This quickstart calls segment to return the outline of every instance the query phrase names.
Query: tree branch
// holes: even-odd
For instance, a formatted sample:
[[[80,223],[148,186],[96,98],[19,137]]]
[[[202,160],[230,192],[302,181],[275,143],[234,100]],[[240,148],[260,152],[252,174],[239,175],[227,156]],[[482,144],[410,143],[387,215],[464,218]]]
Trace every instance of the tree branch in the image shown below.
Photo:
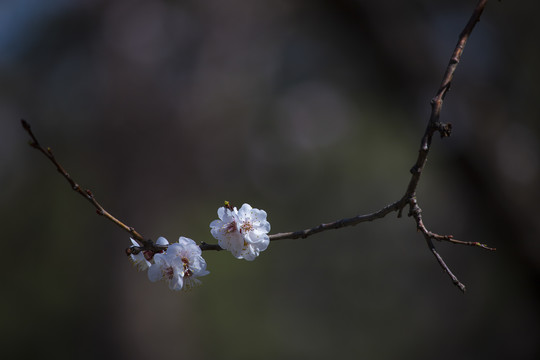
[[[399,200],[372,214],[361,215],[351,218],[339,220],[309,229],[292,232],[270,235],[271,240],[306,238],[306,237],[326,230],[335,229],[381,218],[396,210],[400,218],[404,207],[409,206],[409,216],[413,217],[416,222],[418,230],[422,232],[430,249],[443,269],[450,277],[452,281],[461,291],[465,291],[465,287],[450,270],[434,247],[432,240],[445,241],[455,244],[474,246],[489,250],[496,250],[478,242],[465,242],[454,239],[452,235],[439,235],[428,230],[423,223],[421,215],[421,209],[418,205],[416,198],[416,192],[421,175],[424,169],[431,146],[433,136],[437,131],[442,138],[451,136],[452,124],[439,122],[444,99],[450,88],[457,67],[468,39],[478,21],[487,3],[487,0],[480,0],[476,6],[469,20],[459,36],[458,41],[451,56],[440,86],[435,96],[431,101],[431,114],[421,141],[417,159],[410,171],[411,177],[404,196]]]
[[[416,161],[410,171],[411,177],[404,195],[401,199],[384,207],[376,212],[343,219],[328,223],[324,223],[309,229],[268,235],[271,241],[286,239],[293,239],[304,238],[328,230],[341,228],[379,219],[393,212],[397,212],[400,218],[404,207],[409,206],[408,216],[415,220],[417,228],[423,235],[429,248],[442,268],[461,291],[465,291],[465,287],[452,272],[438,253],[433,244],[433,240],[449,242],[455,244],[473,246],[489,250],[496,250],[478,242],[467,242],[454,239],[452,235],[439,235],[428,230],[423,222],[421,211],[416,198],[416,191],[430,151],[433,136],[437,131],[442,138],[450,136],[452,128],[452,124],[439,122],[444,99],[450,88],[456,68],[460,61],[466,43],[485,7],[487,0],[480,0],[476,6],[469,20],[460,35],[445,72],[440,86],[435,96],[431,101],[431,114],[422,139]],[[105,217],[130,234],[130,236],[139,242],[141,246],[129,248],[125,251],[129,254],[135,254],[143,250],[159,252],[167,247],[154,244],[152,240],[146,239],[131,227],[126,225],[108,212],[99,204],[90,190],[83,190],[71,177],[59,163],[54,156],[51,149],[42,147],[31,130],[30,126],[25,120],[21,120],[23,128],[27,131],[32,139],[30,145],[41,152],[55,165],[57,169],[68,182],[74,191],[81,195],[95,207],[98,214]],[[219,245],[202,242],[199,246],[203,250],[223,250]]]

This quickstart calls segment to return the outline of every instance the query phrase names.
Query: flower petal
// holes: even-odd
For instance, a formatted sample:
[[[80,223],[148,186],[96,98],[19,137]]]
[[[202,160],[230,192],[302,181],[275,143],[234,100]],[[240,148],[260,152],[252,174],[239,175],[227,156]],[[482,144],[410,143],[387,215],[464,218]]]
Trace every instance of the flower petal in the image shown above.
[[[151,282],[156,282],[162,279],[163,278],[163,274],[161,268],[161,266],[156,264],[153,264],[148,270],[148,277]]]
[[[169,243],[167,239],[163,237],[159,237],[156,242],[157,246],[158,245],[164,246],[169,244]]]

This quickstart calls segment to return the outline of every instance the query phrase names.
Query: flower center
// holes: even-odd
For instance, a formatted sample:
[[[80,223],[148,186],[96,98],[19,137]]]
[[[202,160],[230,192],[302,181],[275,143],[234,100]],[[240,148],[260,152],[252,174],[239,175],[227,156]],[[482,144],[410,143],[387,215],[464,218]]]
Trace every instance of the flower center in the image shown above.
[[[226,231],[227,233],[231,233],[237,231],[236,221],[233,220],[233,221],[226,226]]]
[[[189,259],[185,257],[182,257],[181,260],[183,264],[183,269],[184,277],[189,277],[193,275],[192,269],[191,271],[189,268]]]
[[[245,222],[244,222],[240,228],[240,231],[243,232],[248,232],[254,229],[253,225],[249,222],[247,221]]]
[[[163,269],[163,276],[168,279],[172,279],[174,275],[174,272],[173,267],[169,266],[169,267]]]

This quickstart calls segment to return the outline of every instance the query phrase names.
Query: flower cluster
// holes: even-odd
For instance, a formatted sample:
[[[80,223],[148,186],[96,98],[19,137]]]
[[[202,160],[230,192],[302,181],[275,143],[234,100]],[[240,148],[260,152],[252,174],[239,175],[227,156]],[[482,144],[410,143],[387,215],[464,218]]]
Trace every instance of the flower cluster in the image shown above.
[[[200,284],[199,277],[209,274],[206,268],[206,263],[201,254],[202,252],[199,246],[191,239],[183,237],[179,238],[178,243],[169,244],[165,238],[161,237],[155,242],[159,245],[168,245],[167,250],[157,253],[150,251],[142,251],[136,255],[130,255],[135,264],[138,268],[143,270],[148,269],[148,276],[151,282],[155,282],[161,280],[167,281],[171,290],[187,290]],[[139,245],[132,239],[135,247]]]
[[[226,206],[218,209],[218,215],[219,219],[215,220],[210,223],[211,233],[218,241],[218,243],[222,248],[230,251],[235,258],[252,261],[258,256],[260,252],[265,250],[269,244],[269,238],[270,224],[266,219],[267,215],[264,210],[254,209],[248,204],[243,204],[239,210],[235,207]]]
[[[131,238],[132,246],[128,252],[131,260],[139,270],[147,270],[148,278],[153,282],[161,280],[168,282],[169,288],[173,290],[187,290],[202,283],[198,278],[210,274],[206,269],[207,264],[202,256],[202,250],[192,239],[180,237],[177,243],[170,244],[164,237],[159,237],[156,242],[159,247],[167,249],[162,251],[146,250],[141,247],[137,241]],[[243,204],[239,210],[226,202],[225,206],[218,209],[219,219],[210,223],[210,232],[218,241],[220,247],[231,252],[235,258],[252,261],[269,246],[269,238],[270,224],[266,219],[267,215],[264,210],[254,209],[248,204]]]

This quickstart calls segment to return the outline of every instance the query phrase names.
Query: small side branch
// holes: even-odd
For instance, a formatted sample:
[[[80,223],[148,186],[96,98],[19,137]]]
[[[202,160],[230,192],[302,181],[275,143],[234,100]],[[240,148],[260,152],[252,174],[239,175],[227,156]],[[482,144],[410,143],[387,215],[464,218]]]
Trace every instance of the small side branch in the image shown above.
[[[422,233],[430,250],[433,254],[437,261],[453,282],[462,292],[465,292],[465,285],[460,282],[452,272],[436,249],[433,243],[433,240],[441,241],[445,241],[456,244],[474,246],[480,247],[487,250],[496,250],[483,244],[476,242],[465,242],[454,239],[452,235],[439,235],[428,230],[424,224],[422,216],[422,211],[417,203],[416,198],[410,200],[410,207],[409,216],[413,217],[417,225],[417,230]]]
[[[431,239],[427,238],[426,237],[426,241],[428,246],[430,250],[433,254],[440,265],[443,269],[448,275],[451,279],[454,285],[455,285],[463,292],[465,292],[466,288],[464,284],[459,281],[457,277],[453,274],[449,267],[446,264],[442,258],[438,253],[435,248]]]
[[[416,197],[410,200],[409,206],[410,206],[409,216],[413,217],[416,222],[417,226],[417,230],[421,232],[425,237],[431,239],[431,240],[444,241],[459,245],[464,245],[478,247],[488,250],[493,251],[497,249],[489,247],[487,245],[477,242],[470,242],[462,241],[454,239],[453,235],[442,235],[429,231],[424,224],[422,216],[422,211],[417,202]]]

